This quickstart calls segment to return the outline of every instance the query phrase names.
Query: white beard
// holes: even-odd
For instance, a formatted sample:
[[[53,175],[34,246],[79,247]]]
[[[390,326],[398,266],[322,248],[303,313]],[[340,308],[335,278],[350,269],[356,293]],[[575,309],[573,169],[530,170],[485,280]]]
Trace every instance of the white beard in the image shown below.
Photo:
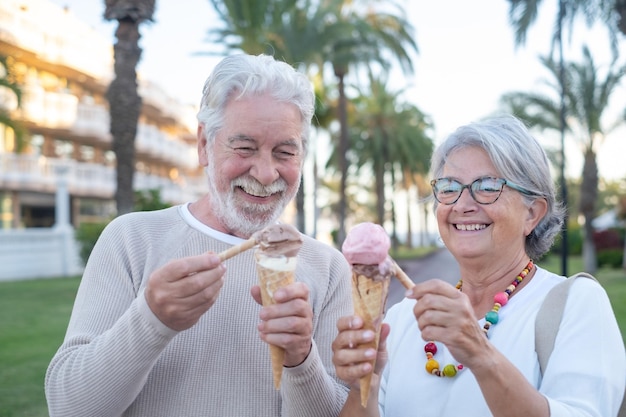
[[[288,204],[295,196],[297,189],[288,194],[288,186],[284,179],[280,178],[269,186],[264,186],[250,176],[239,177],[231,181],[230,188],[226,193],[217,191],[214,159],[210,155],[205,170],[207,176],[212,210],[219,221],[232,233],[236,233],[242,236],[250,236],[257,231],[276,222]],[[234,191],[238,186],[251,195],[268,196],[272,194],[281,193],[281,197],[277,202],[270,205],[266,204],[255,204],[242,201],[237,199]]]

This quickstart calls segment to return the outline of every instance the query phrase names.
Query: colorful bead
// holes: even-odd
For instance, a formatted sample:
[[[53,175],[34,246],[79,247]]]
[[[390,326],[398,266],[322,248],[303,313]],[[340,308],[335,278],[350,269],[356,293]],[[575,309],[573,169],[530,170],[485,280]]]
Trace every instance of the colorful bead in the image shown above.
[[[457,373],[457,369],[455,365],[449,364],[445,366],[444,367],[442,372],[443,376],[452,377],[454,377]]]
[[[508,301],[509,295],[504,292],[499,292],[501,293],[497,293],[494,297],[494,302],[500,305],[501,306],[505,306]]]
[[[492,310],[486,314],[485,319],[488,322],[492,324],[497,324],[499,319],[498,313],[497,312]]]
[[[430,359],[428,360],[427,361],[425,367],[427,371],[429,374],[433,374],[439,371],[439,363],[434,359]]]
[[[437,347],[435,343],[433,342],[428,342],[424,347],[425,352],[435,354],[437,353]]]
[[[534,263],[531,259],[526,267],[519,273],[510,285],[506,288],[504,292],[497,293],[494,297],[494,305],[491,310],[485,316],[485,323],[483,327],[483,331],[486,337],[488,337],[488,332],[491,326],[497,324],[499,320],[499,310],[506,305],[511,294],[534,267]],[[462,364],[455,365],[451,364],[445,365],[442,371],[440,371],[439,364],[433,357],[437,352],[437,346],[432,340],[423,347],[426,353],[427,361],[425,367],[428,373],[437,376],[446,377],[453,377],[464,368]],[[456,286],[457,290],[462,291],[462,280],[459,280]]]

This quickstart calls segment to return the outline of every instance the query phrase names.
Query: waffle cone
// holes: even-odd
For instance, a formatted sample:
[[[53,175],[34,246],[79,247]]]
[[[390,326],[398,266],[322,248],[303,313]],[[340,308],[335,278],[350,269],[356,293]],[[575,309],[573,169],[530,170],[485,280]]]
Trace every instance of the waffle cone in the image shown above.
[[[378,349],[379,340],[385,305],[388,293],[390,279],[374,280],[367,276],[359,274],[353,270],[352,275],[352,295],[355,313],[362,318],[364,322],[363,329],[368,329],[374,331],[375,335],[375,339],[371,342],[358,346],[362,348],[371,348]],[[361,403],[364,408],[367,404],[371,383],[372,373],[360,378]],[[371,362],[373,369],[377,360],[373,359]]]
[[[255,246],[257,243],[256,237],[253,236],[247,240],[224,251],[218,254],[218,256],[222,262],[235,256]]]
[[[263,255],[257,254],[257,271],[258,271],[262,302],[264,306],[275,304],[273,295],[276,290],[294,282],[295,278],[295,270],[279,270],[267,268],[263,266],[258,262]],[[274,385],[276,389],[280,388],[285,352],[283,348],[269,344],[272,370]]]

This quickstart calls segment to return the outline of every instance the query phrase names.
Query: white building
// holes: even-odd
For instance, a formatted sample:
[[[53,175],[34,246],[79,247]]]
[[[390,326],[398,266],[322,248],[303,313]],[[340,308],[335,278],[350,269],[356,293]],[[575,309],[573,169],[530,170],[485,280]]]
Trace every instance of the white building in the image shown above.
[[[113,45],[87,25],[56,5],[44,0],[3,0],[0,4],[0,55],[7,56],[16,73],[23,92],[22,106],[18,110],[15,98],[9,90],[0,90],[0,106],[10,111],[13,119],[22,121],[28,132],[29,144],[25,152],[17,154],[12,130],[0,125],[0,280],[13,278],[72,274],[80,271],[73,240],[73,228],[85,221],[100,220],[114,214],[115,158],[111,149],[108,104],[104,94],[113,76]],[[181,104],[166,96],[158,86],[140,79],[139,95],[144,99],[136,140],[137,151],[135,189],[160,189],[162,200],[174,204],[195,199],[205,188],[205,179],[197,164],[195,108]],[[67,214],[59,212],[65,207],[57,199],[68,198]],[[59,268],[55,267],[57,257],[62,257]],[[46,261],[41,257],[49,252],[50,260]],[[59,247],[65,250],[65,254],[58,254]]]

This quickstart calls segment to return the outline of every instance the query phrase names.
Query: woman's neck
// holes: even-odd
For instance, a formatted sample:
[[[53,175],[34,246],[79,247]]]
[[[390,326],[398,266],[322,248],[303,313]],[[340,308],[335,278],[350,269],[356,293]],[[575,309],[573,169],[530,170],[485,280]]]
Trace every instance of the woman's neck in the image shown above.
[[[461,291],[467,295],[474,309],[477,319],[483,318],[486,313],[492,309],[495,295],[506,290],[516,278],[528,266],[529,258],[525,258],[515,262],[504,265],[488,265],[484,267],[477,266],[473,268],[470,266],[465,267],[461,264],[461,273],[463,282]],[[534,266],[521,281],[510,295],[511,298],[518,292],[531,280],[536,268]]]

